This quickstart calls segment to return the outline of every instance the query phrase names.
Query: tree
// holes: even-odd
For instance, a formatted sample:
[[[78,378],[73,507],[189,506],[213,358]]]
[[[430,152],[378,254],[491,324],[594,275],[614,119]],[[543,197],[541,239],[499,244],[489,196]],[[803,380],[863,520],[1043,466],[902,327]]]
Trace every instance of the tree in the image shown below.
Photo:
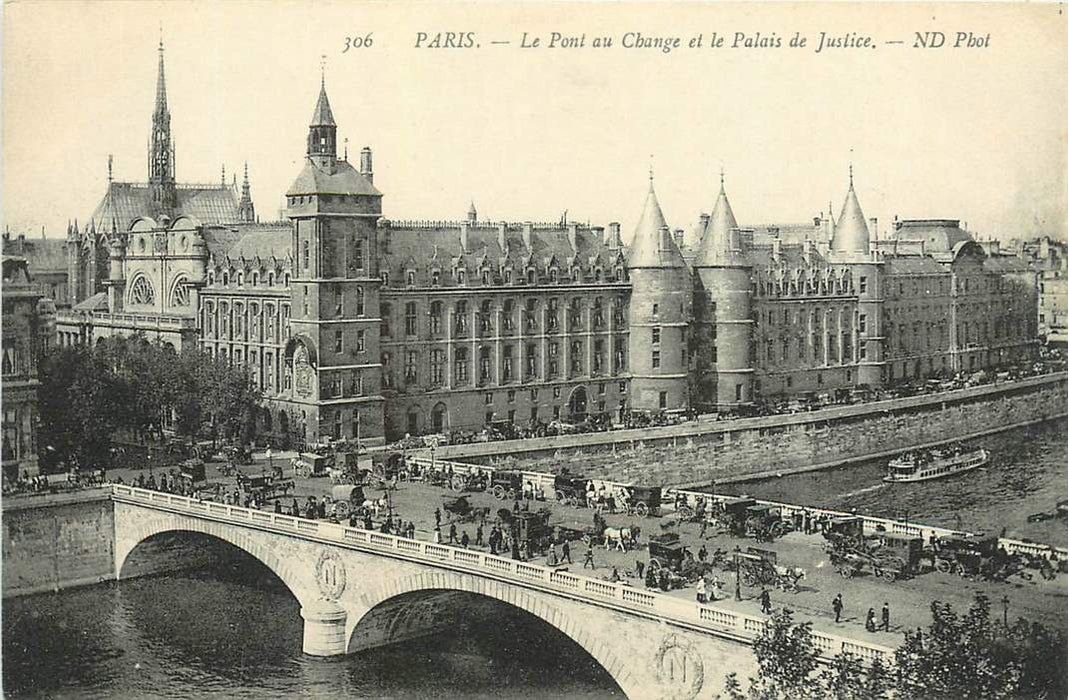
[[[1063,698],[1066,690],[1064,675],[1065,643],[1063,635],[1045,628],[1037,623],[1031,624],[1022,621],[1007,629],[991,620],[989,600],[984,595],[978,595],[966,615],[960,616],[947,604],[936,602],[931,604],[932,622],[926,632],[907,633],[905,641],[896,652],[896,688],[902,697],[924,700],[928,698],[1014,698],[1018,697]]]
[[[823,697],[814,676],[819,654],[812,639],[810,622],[794,624],[791,611],[783,608],[770,617],[761,634],[754,642],[753,647],[759,666],[757,678],[751,679],[748,696],[754,700],[770,700]]]

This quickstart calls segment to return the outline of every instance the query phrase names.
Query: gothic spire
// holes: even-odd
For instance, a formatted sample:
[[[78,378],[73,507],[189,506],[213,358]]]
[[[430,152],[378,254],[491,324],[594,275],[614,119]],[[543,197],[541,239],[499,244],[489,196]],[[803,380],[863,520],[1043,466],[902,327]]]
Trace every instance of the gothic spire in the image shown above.
[[[152,208],[155,215],[170,214],[177,205],[177,196],[175,187],[174,150],[170,129],[170,115],[167,103],[164,62],[164,50],[161,30],[158,64],[157,91],[153,115],[149,147],[149,181],[152,191]]]
[[[158,50],[159,56],[158,63],[157,91],[156,95],[154,116],[158,118],[165,115],[169,123],[169,115],[167,103],[164,62],[164,49],[161,28],[161,33]]]

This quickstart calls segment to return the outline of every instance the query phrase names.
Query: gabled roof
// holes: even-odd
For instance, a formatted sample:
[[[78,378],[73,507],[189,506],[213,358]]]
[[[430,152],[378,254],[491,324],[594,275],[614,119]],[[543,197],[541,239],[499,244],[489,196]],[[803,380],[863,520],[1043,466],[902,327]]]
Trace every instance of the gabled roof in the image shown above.
[[[359,195],[381,195],[368,178],[358,172],[346,161],[334,161],[330,167],[320,167],[310,158],[306,158],[303,169],[288,190],[287,196],[326,194]]]
[[[76,304],[73,308],[74,311],[87,311],[92,312],[101,311],[105,312],[109,310],[107,299],[107,292],[99,292]]]
[[[633,237],[628,255],[628,268],[673,268],[686,267],[683,257],[666,222],[650,179],[649,190],[644,207]]]

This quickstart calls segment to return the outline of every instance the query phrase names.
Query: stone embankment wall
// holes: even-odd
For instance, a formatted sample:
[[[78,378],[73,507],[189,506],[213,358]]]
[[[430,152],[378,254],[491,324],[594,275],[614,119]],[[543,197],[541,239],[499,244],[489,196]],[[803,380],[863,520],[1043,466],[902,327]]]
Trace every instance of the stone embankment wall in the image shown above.
[[[116,579],[114,506],[111,497],[111,487],[60,494],[10,497],[3,500],[2,596],[9,597],[62,590]],[[131,578],[178,570],[217,565],[228,560],[232,547],[225,543],[192,537],[185,533],[165,533],[140,544],[136,554],[128,558],[121,578]]]
[[[1068,373],[943,393],[825,409],[813,412],[728,421],[698,421],[676,426],[519,441],[448,446],[435,450],[437,458],[530,469],[557,470],[563,467],[597,478],[667,485],[705,485],[836,466],[850,462],[886,457],[906,450],[994,433],[1068,415]]]
[[[21,496],[4,498],[3,505],[2,597],[56,591],[65,588],[96,583],[114,578],[114,512],[110,487],[57,495]]]

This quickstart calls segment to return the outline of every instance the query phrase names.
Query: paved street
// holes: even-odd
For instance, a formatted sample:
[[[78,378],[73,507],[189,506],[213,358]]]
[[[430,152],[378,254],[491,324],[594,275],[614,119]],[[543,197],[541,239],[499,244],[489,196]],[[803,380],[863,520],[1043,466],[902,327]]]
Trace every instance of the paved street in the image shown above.
[[[773,543],[760,544],[751,539],[734,537],[709,528],[703,541],[710,554],[718,548],[728,551],[753,546],[776,551],[779,565],[801,567],[806,574],[795,593],[769,588],[773,609],[784,605],[795,611],[797,619],[812,621],[814,628],[896,647],[904,630],[927,625],[930,621],[929,606],[934,599],[950,603],[963,612],[979,592],[989,597],[993,615],[1000,619],[1003,614],[1003,597],[1008,597],[1010,618],[1021,616],[1068,630],[1068,617],[1063,602],[1068,593],[1068,575],[1047,583],[1036,574],[1030,582],[1014,576],[1008,583],[980,582],[934,572],[891,583],[866,574],[847,580],[837,574],[826,558],[823,536],[793,532]],[[635,574],[635,562],[647,563],[649,535],[675,531],[695,555],[701,545],[699,524],[677,522],[667,506],[665,516],[641,518],[611,513],[605,518],[609,526],[640,526],[639,549],[626,552],[595,547],[593,570],[582,568],[586,547],[580,542],[572,543],[572,565],[563,564],[561,568],[609,579],[614,566],[622,577],[636,587],[645,587]],[[392,496],[395,517],[415,523],[417,539],[432,540],[435,508],[460,494],[449,489],[403,481]],[[725,587],[714,605],[754,615],[760,614],[760,587],[741,586],[742,601],[734,600],[734,572],[716,570]],[[529,509],[552,508],[549,525],[585,529],[593,526],[592,510],[532,500]],[[309,495],[319,497],[330,493],[330,478],[296,479],[292,496],[281,500],[287,512],[294,497],[302,505]],[[514,502],[498,500],[488,493],[468,493],[470,505],[491,509],[484,532],[486,538],[500,508],[512,509]],[[888,602],[891,612],[891,632],[868,633],[863,627],[868,608],[873,608],[878,622],[883,604]],[[217,462],[208,465],[208,481],[234,488],[235,478],[220,476]],[[254,465],[242,468],[247,475],[269,470],[268,461],[258,452]],[[274,453],[273,463],[283,465],[286,477],[292,476],[290,461],[295,453]],[[841,623],[835,623],[831,603],[837,593],[843,594],[844,609]],[[456,522],[458,540],[465,531],[473,544],[477,524]],[[672,591],[670,595],[695,598],[694,586]],[[443,542],[448,543],[449,517],[442,508]],[[372,488],[365,495],[375,499],[385,494]],[[138,472],[122,471],[123,478],[128,481]],[[535,557],[536,562],[546,564],[545,557]],[[108,474],[114,480],[121,472]]]

